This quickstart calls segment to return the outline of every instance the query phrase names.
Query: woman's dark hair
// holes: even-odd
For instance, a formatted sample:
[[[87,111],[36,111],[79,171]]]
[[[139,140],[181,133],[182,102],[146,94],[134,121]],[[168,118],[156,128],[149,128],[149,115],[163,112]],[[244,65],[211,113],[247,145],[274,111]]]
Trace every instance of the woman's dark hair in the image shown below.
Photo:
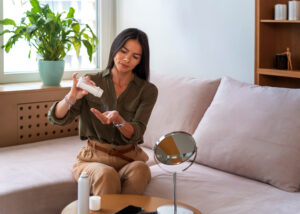
[[[133,39],[137,40],[140,44],[142,48],[142,54],[140,63],[133,69],[133,73],[137,75],[139,77],[147,81],[149,80],[150,69],[149,68],[149,47],[147,35],[142,31],[136,28],[129,28],[124,30],[123,30],[115,39],[112,44],[110,51],[107,69],[112,69],[114,65],[114,58],[117,52],[123,47],[127,40],[132,39]]]

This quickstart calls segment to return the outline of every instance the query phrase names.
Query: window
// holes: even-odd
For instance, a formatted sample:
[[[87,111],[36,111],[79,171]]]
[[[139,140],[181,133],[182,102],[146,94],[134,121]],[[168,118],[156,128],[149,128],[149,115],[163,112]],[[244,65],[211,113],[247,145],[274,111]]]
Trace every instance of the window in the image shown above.
[[[64,59],[65,61],[65,66],[64,79],[69,79],[74,71],[82,73],[92,72],[101,68],[101,61],[104,60],[100,56],[100,48],[104,38],[100,38],[99,34],[103,29],[100,28],[106,27],[106,31],[113,32],[113,27],[99,22],[112,17],[105,18],[101,12],[102,8],[108,9],[113,12],[113,6],[111,2],[106,0],[40,0],[40,4],[49,4],[50,8],[55,12],[68,11],[69,7],[73,7],[75,10],[75,18],[78,19],[81,23],[88,24],[97,35],[99,39],[98,51],[93,56],[92,62],[89,61],[85,47],[82,45],[79,58],[76,55],[75,50],[71,50]],[[39,77],[37,65],[37,57],[33,48],[31,51],[31,57],[28,59],[28,54],[30,49],[26,41],[19,40],[8,54],[2,49],[0,47],[0,83],[15,82],[39,81]],[[6,18],[10,18],[14,20],[18,23],[24,15],[24,11],[31,9],[30,0],[0,0],[0,19]],[[5,42],[8,36],[0,37],[1,46]],[[104,36],[107,40],[111,39]],[[106,10],[104,14],[108,14]],[[4,28],[0,29],[1,32]],[[109,23],[113,23],[110,20]]]

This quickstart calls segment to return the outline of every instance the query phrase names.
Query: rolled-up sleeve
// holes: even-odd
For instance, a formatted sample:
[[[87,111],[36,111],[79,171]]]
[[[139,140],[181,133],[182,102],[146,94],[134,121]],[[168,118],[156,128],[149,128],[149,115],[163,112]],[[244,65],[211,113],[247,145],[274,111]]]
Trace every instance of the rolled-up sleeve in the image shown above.
[[[55,102],[50,108],[48,112],[48,119],[52,124],[62,126],[66,125],[70,123],[74,120],[76,116],[80,114],[81,105],[82,101],[80,100],[78,100],[69,110],[65,116],[66,117],[61,118],[57,118],[55,115],[55,110],[58,103],[59,102]]]
[[[129,139],[124,136],[121,133],[121,137],[124,142],[131,144],[139,144],[143,143],[143,136],[145,131],[151,114],[154,106],[156,102],[158,94],[158,90],[155,85],[151,84],[148,84],[142,94],[141,99],[140,105],[138,107],[134,117],[132,121],[128,122],[133,126],[134,130],[133,136]]]

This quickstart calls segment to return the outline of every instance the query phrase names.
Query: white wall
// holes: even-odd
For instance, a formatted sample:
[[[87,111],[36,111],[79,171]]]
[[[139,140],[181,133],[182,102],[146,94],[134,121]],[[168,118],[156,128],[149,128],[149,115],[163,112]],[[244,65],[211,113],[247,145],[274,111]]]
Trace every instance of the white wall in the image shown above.
[[[165,73],[171,73],[180,75],[210,79],[227,75],[239,80],[249,82],[253,82],[254,76],[254,23],[255,19],[254,0],[156,0],[116,0],[116,34],[128,27],[137,27],[144,31],[148,34],[150,45],[151,59],[151,71]]]

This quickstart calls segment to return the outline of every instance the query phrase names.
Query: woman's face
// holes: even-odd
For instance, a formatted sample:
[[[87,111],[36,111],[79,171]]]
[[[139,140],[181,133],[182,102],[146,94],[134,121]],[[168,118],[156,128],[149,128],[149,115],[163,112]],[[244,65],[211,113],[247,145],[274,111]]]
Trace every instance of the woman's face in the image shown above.
[[[140,63],[142,55],[142,48],[139,42],[138,41],[133,39],[128,39],[130,40],[127,40],[123,47],[118,51],[114,57],[114,67],[120,72],[130,72]]]

